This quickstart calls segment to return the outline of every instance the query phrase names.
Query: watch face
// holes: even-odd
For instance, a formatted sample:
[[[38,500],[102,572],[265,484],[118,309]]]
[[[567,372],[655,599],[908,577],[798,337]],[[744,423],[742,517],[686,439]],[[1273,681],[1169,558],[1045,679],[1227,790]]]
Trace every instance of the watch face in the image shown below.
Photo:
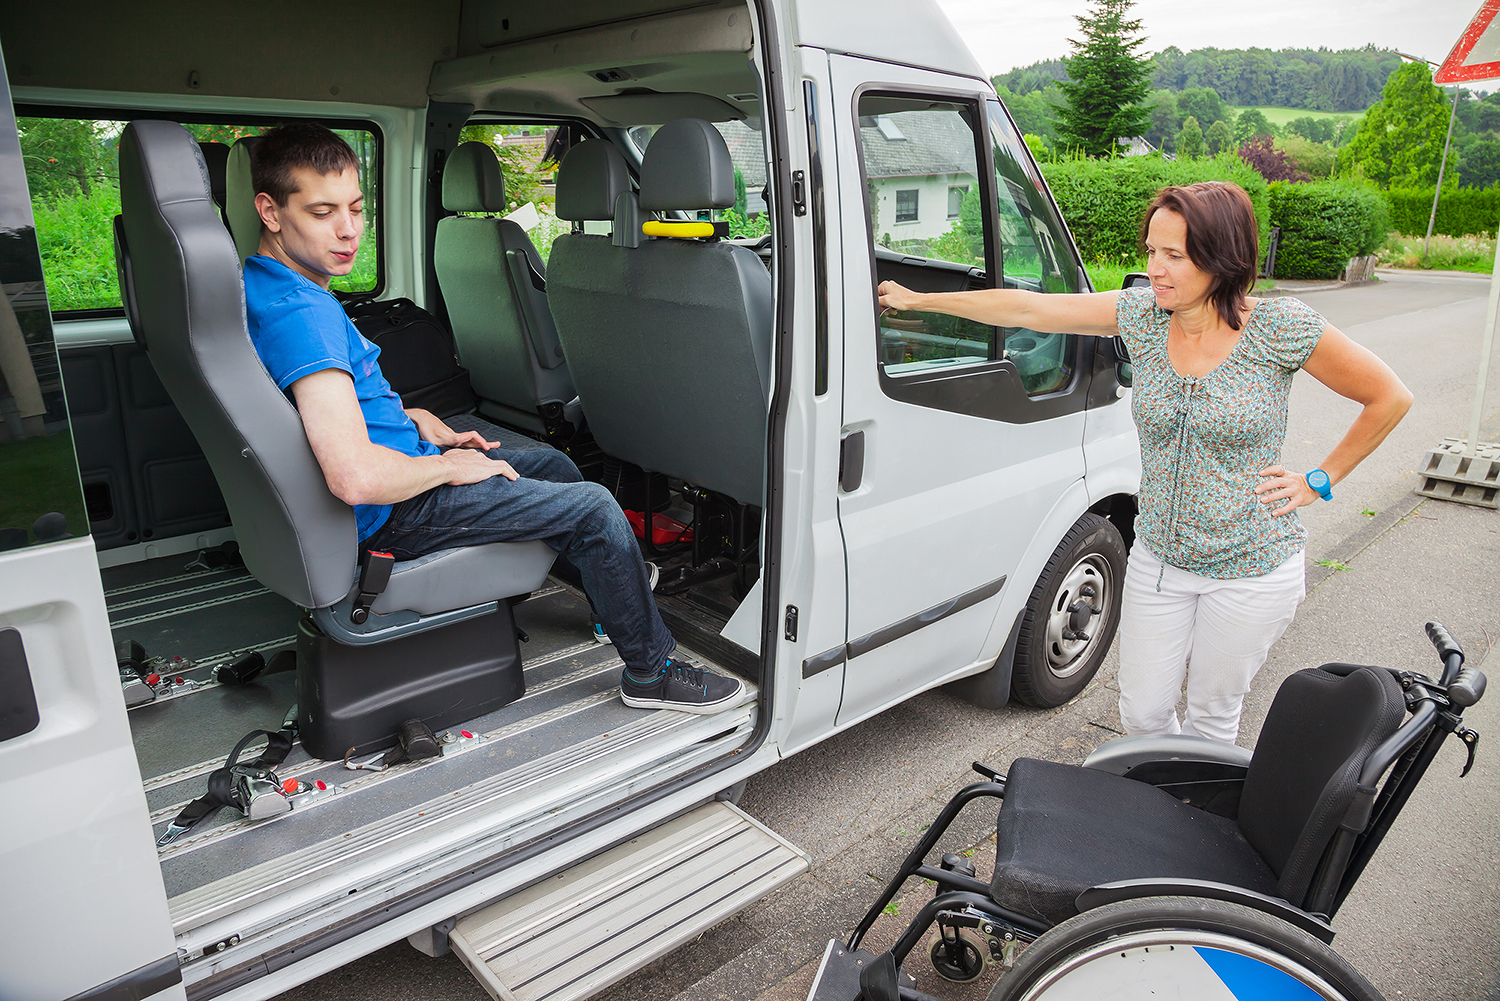
[[[1320,470],[1314,470],[1308,474],[1307,478],[1310,486],[1316,490],[1321,491],[1329,487],[1330,483],[1330,478],[1326,473]]]

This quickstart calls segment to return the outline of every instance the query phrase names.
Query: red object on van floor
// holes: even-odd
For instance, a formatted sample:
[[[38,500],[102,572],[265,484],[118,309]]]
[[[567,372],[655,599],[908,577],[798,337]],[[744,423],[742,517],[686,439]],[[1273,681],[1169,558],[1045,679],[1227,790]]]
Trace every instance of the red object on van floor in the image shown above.
[[[658,513],[653,516],[653,527],[652,544],[660,546],[680,541],[685,542],[693,540],[692,528],[664,514]],[[625,514],[638,538],[644,538],[644,516],[640,511],[626,510]]]

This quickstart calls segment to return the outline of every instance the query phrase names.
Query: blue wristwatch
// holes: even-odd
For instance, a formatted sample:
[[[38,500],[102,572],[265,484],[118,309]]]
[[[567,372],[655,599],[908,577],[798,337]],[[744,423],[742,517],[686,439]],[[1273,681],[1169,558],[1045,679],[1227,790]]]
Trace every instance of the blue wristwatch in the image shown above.
[[[1314,469],[1306,474],[1306,481],[1311,489],[1320,495],[1322,499],[1326,501],[1332,499],[1331,480],[1328,474],[1321,469]]]

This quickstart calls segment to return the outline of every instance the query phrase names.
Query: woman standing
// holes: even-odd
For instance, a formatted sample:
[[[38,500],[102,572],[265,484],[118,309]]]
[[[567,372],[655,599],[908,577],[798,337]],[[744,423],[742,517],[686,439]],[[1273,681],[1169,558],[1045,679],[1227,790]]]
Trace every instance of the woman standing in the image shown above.
[[[1303,550],[1306,533],[1294,510],[1332,495],[1332,488],[1375,449],[1408,410],[1413,397],[1388,366],[1297,299],[1250,299],[1259,258],[1256,220],[1247,194],[1235,184],[1207,182],[1163,189],[1148,210],[1143,228],[1151,287],[1073,296],[1000,289],[947,293],[915,293],[891,281],[879,284],[880,305],[897,310],[952,314],[995,326],[1124,338],[1134,366],[1133,412],[1140,436],[1143,467],[1135,541],[1127,565],[1120,630],[1120,713],[1128,734],[1190,733],[1233,743],[1244,697],[1275,641],[1284,633],[1305,593]],[[1362,404],[1363,410],[1317,470],[1293,473],[1280,464],[1292,377],[1299,367],[1342,396]],[[1175,709],[1187,676],[1187,717],[1179,723]]]

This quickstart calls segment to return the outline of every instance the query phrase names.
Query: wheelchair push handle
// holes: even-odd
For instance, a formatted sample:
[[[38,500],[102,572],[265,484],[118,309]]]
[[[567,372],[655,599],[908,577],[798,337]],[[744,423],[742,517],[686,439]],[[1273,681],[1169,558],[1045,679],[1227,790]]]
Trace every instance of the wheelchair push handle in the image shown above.
[[[1443,680],[1444,685],[1452,683],[1457,675],[1464,657],[1462,648],[1441,623],[1430,621],[1425,626],[1427,635],[1433,644],[1445,666]],[[1457,657],[1457,663],[1450,664],[1450,658]]]
[[[1483,697],[1487,683],[1485,673],[1473,668],[1462,668],[1453,682],[1448,685],[1447,692],[1450,702],[1460,708],[1467,708],[1477,703]]]

